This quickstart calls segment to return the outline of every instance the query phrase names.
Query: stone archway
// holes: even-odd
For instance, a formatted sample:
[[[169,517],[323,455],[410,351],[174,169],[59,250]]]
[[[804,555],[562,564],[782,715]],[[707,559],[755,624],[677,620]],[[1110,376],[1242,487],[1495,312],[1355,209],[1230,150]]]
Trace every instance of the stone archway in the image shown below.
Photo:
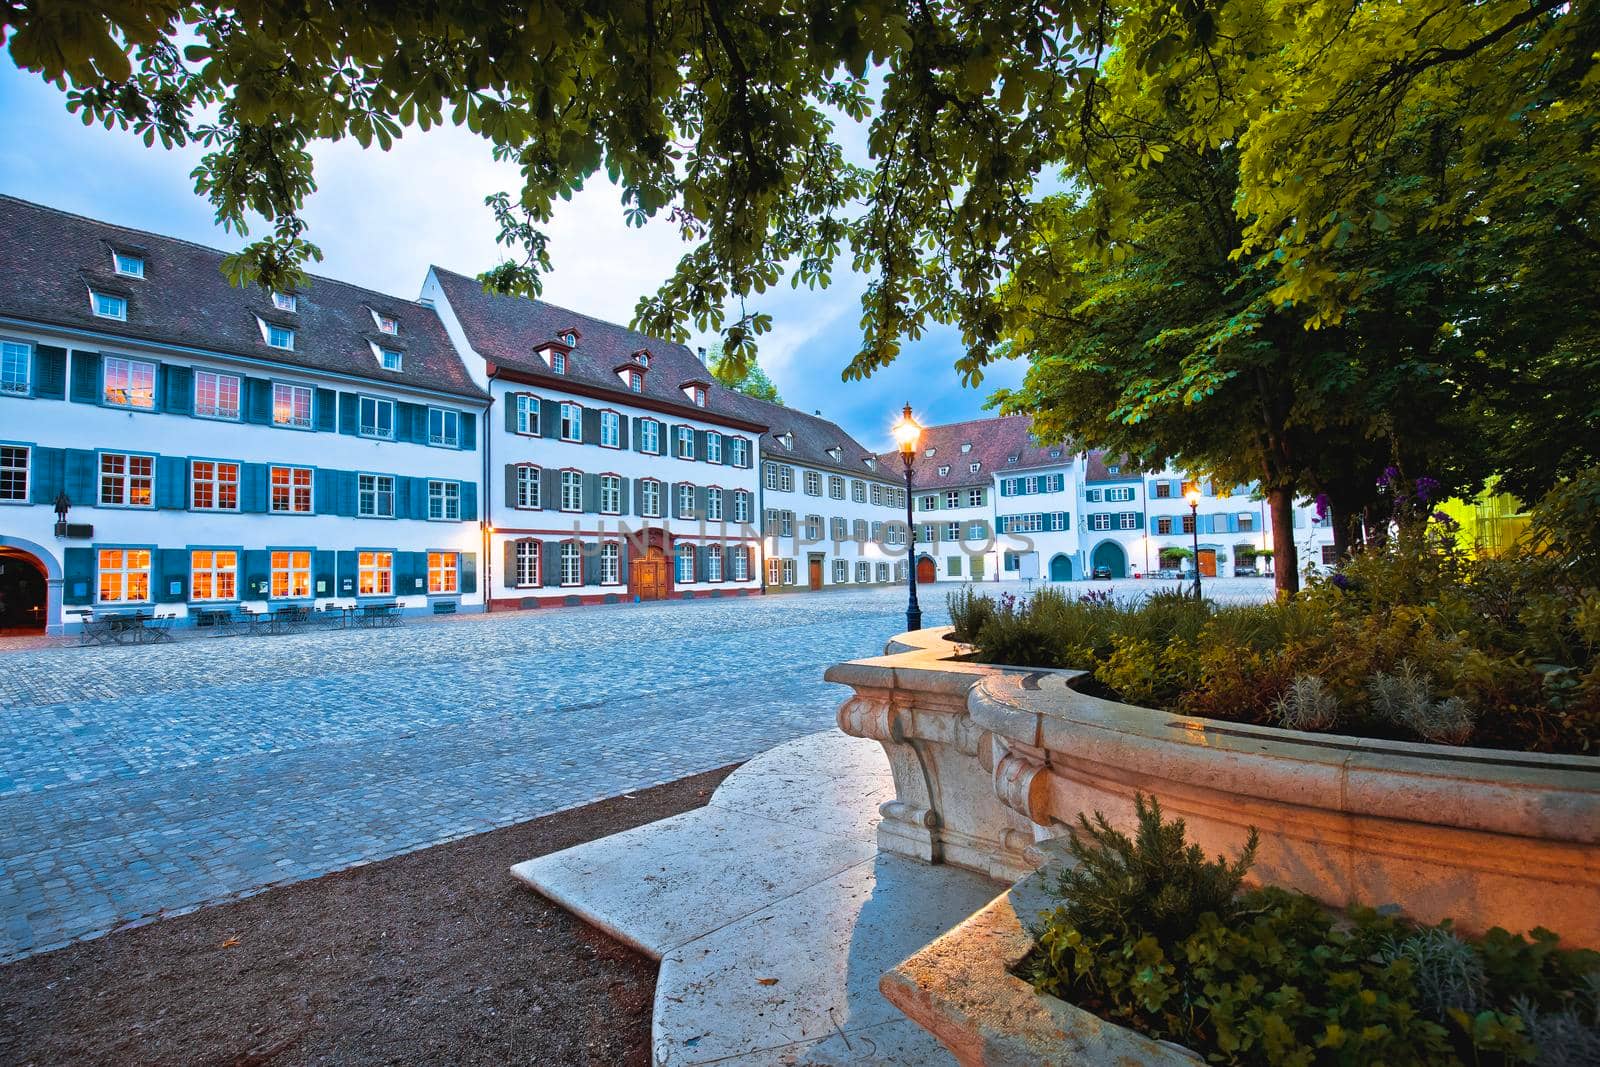
[[[1059,553],[1051,558],[1049,566],[1049,581],[1070,581],[1072,577],[1072,571],[1071,560],[1064,554]]]
[[[62,574],[54,557],[42,547],[20,539],[0,536],[0,633],[59,632],[61,627]]]
[[[1092,555],[1092,566],[1097,570],[1102,567],[1108,570],[1111,578],[1118,579],[1127,577],[1127,556],[1123,547],[1117,541],[1107,540],[1096,546]]]

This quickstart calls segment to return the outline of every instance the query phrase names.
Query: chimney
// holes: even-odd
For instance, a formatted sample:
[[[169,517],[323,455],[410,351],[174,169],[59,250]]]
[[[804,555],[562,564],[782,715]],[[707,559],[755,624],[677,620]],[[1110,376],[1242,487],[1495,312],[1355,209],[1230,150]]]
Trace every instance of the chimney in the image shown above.
[[[822,412],[818,409],[814,409],[814,415],[818,417],[822,417]]]
[[[705,365],[707,360],[707,349],[703,346],[698,346],[697,351],[698,357],[703,366]]]

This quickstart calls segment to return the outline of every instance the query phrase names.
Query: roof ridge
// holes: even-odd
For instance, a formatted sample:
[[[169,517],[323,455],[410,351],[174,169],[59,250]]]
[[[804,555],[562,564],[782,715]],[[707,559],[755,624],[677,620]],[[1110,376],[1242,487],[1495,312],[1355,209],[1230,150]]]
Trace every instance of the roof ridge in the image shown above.
[[[65,218],[87,223],[93,226],[113,229],[144,238],[188,247],[203,252],[225,257],[236,253],[189,239],[126,225],[70,211],[5,193],[0,193],[0,199]],[[402,297],[340,279],[306,271],[307,278],[394,300],[421,308],[428,307],[413,298]]]

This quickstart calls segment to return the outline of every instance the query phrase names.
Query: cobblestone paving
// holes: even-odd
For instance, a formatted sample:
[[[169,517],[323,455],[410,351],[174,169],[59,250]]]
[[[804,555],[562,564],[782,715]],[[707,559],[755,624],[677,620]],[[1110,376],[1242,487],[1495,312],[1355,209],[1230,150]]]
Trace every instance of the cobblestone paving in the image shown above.
[[[114,929],[524,820],[744,759],[785,740],[830,726],[843,691],[820,678],[827,664],[880,652],[885,639],[903,628],[903,589],[476,616],[386,630],[186,641],[129,648],[0,648],[0,962]],[[942,585],[923,597],[928,626],[946,623]],[[1267,583],[1244,582],[1242,596],[1266,595]]]

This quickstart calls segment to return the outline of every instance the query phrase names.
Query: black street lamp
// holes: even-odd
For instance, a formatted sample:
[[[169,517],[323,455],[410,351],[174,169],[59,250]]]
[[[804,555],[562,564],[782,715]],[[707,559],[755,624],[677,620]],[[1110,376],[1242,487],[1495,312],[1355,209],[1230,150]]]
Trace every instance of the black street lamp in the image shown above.
[[[923,428],[914,418],[911,407],[908,402],[903,409],[901,420],[893,427],[893,435],[898,445],[904,467],[906,490],[908,589],[908,603],[906,618],[908,632],[922,629],[922,615],[917,597],[916,539],[912,513],[912,477],[915,455]]]
[[[1193,560],[1195,572],[1195,596],[1198,601],[1202,599],[1201,570],[1199,561],[1198,530],[1197,510],[1201,495],[1197,482],[1186,488],[1184,496],[1191,509],[1191,528],[1193,536]]]

